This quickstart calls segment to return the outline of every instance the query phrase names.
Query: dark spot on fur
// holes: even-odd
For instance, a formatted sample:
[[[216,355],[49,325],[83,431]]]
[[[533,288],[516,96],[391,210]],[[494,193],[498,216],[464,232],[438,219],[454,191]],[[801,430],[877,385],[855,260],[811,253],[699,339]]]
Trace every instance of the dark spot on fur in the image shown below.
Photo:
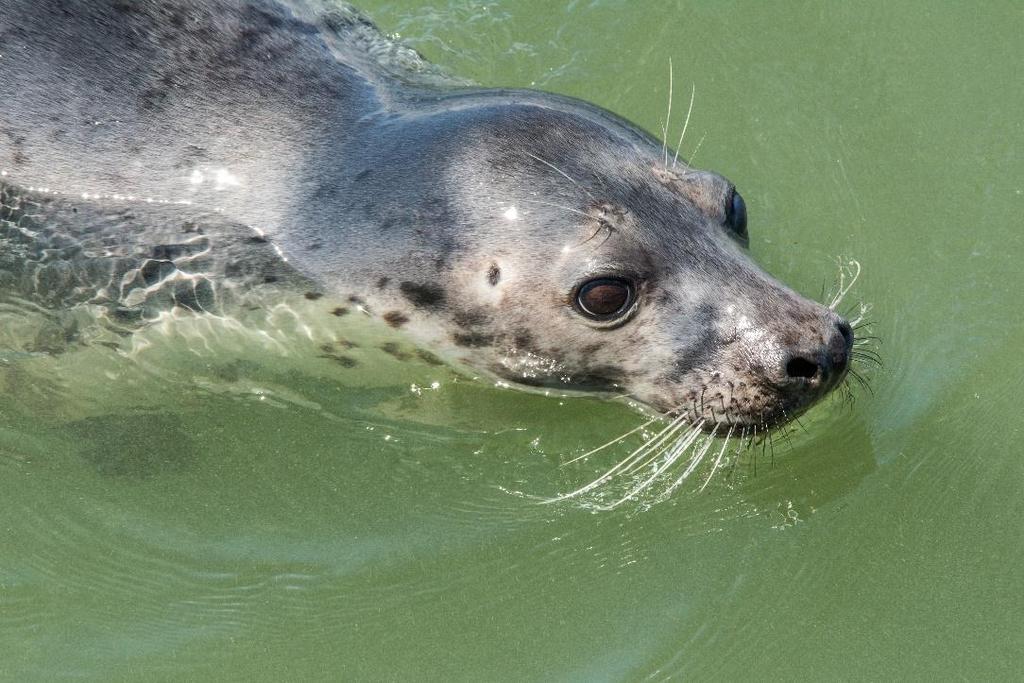
[[[390,282],[390,278],[385,276],[378,279],[376,285],[378,289],[384,289]]]
[[[516,347],[520,349],[529,350],[534,347],[534,339],[532,334],[526,330],[520,330],[515,333],[513,340]]]
[[[319,299],[324,296],[322,292],[309,291],[304,294],[304,297],[308,300],[314,301]]]
[[[343,307],[336,307],[331,311],[332,315],[339,317],[346,315],[350,312],[350,309]]]
[[[585,354],[593,354],[599,351],[604,347],[603,343],[598,342],[598,343],[589,344],[581,347],[580,351]]]
[[[357,182],[365,179],[370,176],[372,172],[371,169],[364,169],[355,175],[354,178]]]
[[[329,359],[346,368],[353,368],[359,365],[358,361],[352,357],[340,354],[333,353],[329,354],[323,354],[321,357]]]
[[[500,269],[496,263],[492,263],[489,268],[487,274],[487,280],[491,286],[496,286],[499,282],[501,277],[501,273]]]
[[[422,361],[429,365],[436,366],[444,365],[444,363],[438,356],[428,351],[420,349],[416,349],[416,354]]]
[[[409,318],[399,311],[389,311],[384,314],[383,318],[387,324],[395,328],[398,328],[410,321]]]
[[[452,337],[455,344],[459,346],[476,348],[488,346],[492,344],[494,340],[493,335],[472,332],[468,333],[455,333]]]
[[[364,303],[364,301],[361,297],[354,295],[350,295],[347,300],[353,304],[360,305]]]
[[[247,238],[246,242],[252,244],[264,244],[268,243],[267,238],[261,235],[254,235],[248,238]]]
[[[387,342],[380,345],[380,349],[389,355],[399,360],[404,361],[408,360],[412,357],[408,353],[404,352],[398,344],[393,342]]]
[[[472,309],[470,310],[461,310],[454,313],[452,317],[453,321],[459,326],[465,328],[470,328],[483,326],[488,324],[491,320],[491,316],[481,309]]]
[[[311,251],[315,251],[320,249],[324,246],[322,242],[313,242],[306,248]]]
[[[323,352],[319,357],[331,360],[347,368],[351,368],[358,365],[358,361],[351,357],[337,352],[336,347],[340,347],[346,349],[350,349],[356,347],[356,345],[343,339],[337,339],[334,344],[328,343],[321,344],[319,348]]]
[[[354,342],[344,338],[337,338],[334,343],[339,347],[347,349],[358,348],[359,345]]]
[[[278,281],[278,277],[273,275],[268,275],[264,277],[264,283],[273,283]]]
[[[428,283],[416,283],[408,281],[403,281],[399,286],[401,293],[412,303],[417,306],[422,308],[435,309],[441,307],[445,300],[445,293],[443,289],[436,284]]]

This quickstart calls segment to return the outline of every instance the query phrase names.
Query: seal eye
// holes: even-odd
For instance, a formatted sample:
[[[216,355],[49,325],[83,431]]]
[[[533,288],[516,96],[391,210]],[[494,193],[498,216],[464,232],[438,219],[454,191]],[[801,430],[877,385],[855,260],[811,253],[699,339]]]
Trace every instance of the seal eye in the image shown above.
[[[579,289],[576,296],[576,304],[579,311],[586,316],[596,320],[606,320],[615,318],[628,310],[633,301],[633,287],[631,283],[625,280],[617,278],[598,278],[586,282]]]
[[[738,237],[744,240],[748,239],[747,228],[747,212],[745,203],[740,194],[734,188],[726,208],[726,224]]]

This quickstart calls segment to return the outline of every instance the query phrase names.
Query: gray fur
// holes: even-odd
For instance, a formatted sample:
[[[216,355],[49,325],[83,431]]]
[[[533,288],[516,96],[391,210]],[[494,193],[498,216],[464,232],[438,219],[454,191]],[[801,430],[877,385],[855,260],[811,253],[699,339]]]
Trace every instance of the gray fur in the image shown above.
[[[521,385],[627,393],[662,412],[687,413],[691,422],[771,425],[783,421],[830,390],[844,376],[849,347],[834,313],[788,290],[758,268],[723,227],[732,184],[714,173],[664,166],[661,142],[607,111],[580,101],[533,91],[480,89],[455,85],[410,52],[381,38],[361,15],[344,8],[325,13],[264,0],[59,2],[55,0],[0,0],[0,163],[9,196],[34,197],[27,187],[57,190],[87,208],[84,214],[68,215],[69,199],[51,203],[47,223],[81,241],[123,227],[145,263],[147,250],[181,237],[163,234],[176,213],[213,212],[215,273],[229,282],[238,263],[260,263],[246,272],[264,273],[276,254],[249,231],[268,235],[290,283],[348,298],[451,358]],[[640,297],[628,320],[612,328],[584,319],[572,306],[572,291],[589,277],[627,276],[638,282]],[[824,370],[815,378],[788,377],[785,362],[796,355],[818,361]],[[3,248],[29,239],[1,215]],[[72,268],[97,268],[71,255]]]

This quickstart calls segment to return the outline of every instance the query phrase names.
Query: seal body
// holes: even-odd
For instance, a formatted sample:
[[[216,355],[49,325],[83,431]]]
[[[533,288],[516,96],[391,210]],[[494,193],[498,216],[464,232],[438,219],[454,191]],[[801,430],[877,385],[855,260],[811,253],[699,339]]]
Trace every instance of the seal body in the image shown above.
[[[628,394],[647,405],[712,430],[723,424],[772,426],[786,420],[832,389],[845,375],[852,341],[850,326],[831,311],[796,294],[760,270],[747,256],[738,212],[745,210],[731,183],[716,174],[669,162],[662,143],[621,118],[585,102],[540,92],[475,88],[447,83],[415,56],[383,39],[363,17],[348,8],[327,10],[255,0],[72,3],[55,0],[0,0],[0,160],[7,212],[0,245],[39,243],[40,235],[81,243],[122,230],[137,248],[115,268],[103,250],[77,248],[56,259],[78,273],[98,273],[94,292],[82,274],[76,288],[88,302],[104,291],[111,307],[132,311],[143,303],[119,299],[110,276],[153,278],[149,290],[178,291],[158,284],[196,282],[188,248],[169,258],[168,245],[200,243],[212,288],[261,279],[347,299],[450,359],[520,385]],[[202,297],[185,289],[161,302],[202,312]],[[7,279],[45,299],[47,288],[22,276]],[[191,237],[174,225],[175,215],[199,225]],[[44,209],[17,215],[23,201]],[[37,247],[37,267],[48,266]]]

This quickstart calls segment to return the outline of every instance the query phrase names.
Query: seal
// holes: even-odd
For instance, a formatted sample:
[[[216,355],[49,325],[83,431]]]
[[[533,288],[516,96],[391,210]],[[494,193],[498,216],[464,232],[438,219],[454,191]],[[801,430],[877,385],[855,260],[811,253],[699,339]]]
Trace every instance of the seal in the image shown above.
[[[446,77],[409,51],[386,40],[355,10],[252,0],[105,0],[73,4],[57,0],[0,0],[0,168],[3,174],[3,244],[21,243],[20,273],[8,274],[6,286],[65,307],[98,301],[123,317],[147,318],[146,306],[175,306],[203,312],[216,290],[269,281],[324,298],[324,315],[339,314],[338,300],[349,301],[446,358],[522,387],[624,394],[651,408],[711,432],[723,426],[768,428],[785,422],[835,388],[847,373],[853,341],[852,327],[830,309],[797,294],[761,270],[748,256],[746,205],[732,183],[715,173],[671,161],[663,143],[627,121],[590,103],[543,92],[466,86]],[[152,292],[174,292],[154,305]],[[208,263],[197,277],[199,255]]]

